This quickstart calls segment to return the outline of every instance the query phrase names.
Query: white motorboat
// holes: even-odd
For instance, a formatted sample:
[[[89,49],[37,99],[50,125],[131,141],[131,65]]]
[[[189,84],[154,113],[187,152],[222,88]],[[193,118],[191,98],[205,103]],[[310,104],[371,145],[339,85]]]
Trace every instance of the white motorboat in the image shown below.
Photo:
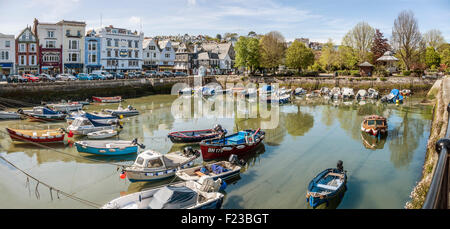
[[[72,102],[70,103],[62,103],[52,104],[48,104],[46,105],[50,107],[54,110],[57,111],[66,112],[66,113],[74,111],[82,110],[83,106],[83,104],[76,102]]]
[[[176,175],[181,179],[187,181],[191,180],[196,181],[203,177],[210,177],[215,180],[219,178],[222,179],[228,179],[239,175],[241,168],[241,166],[232,163],[227,161],[219,161],[221,162],[208,163],[210,164],[195,166],[195,167],[183,169],[176,172]]]
[[[21,117],[21,115],[16,112],[10,112],[4,111],[0,111],[0,120],[9,119],[20,119]]]
[[[117,135],[118,134],[117,130],[109,129],[108,130],[104,130],[88,133],[87,136],[90,139],[104,139],[113,137]]]
[[[354,98],[355,94],[354,95],[354,90],[351,88],[343,88],[342,91],[342,95],[343,99],[350,99]]]
[[[118,107],[116,110],[109,109],[105,109],[105,112],[109,113],[114,116],[120,117],[121,116],[126,117],[139,115],[139,111],[138,111],[133,107],[130,105],[126,106],[128,107],[124,109],[120,103]]]
[[[96,122],[85,117],[77,117],[67,129],[68,131],[73,133],[75,135],[86,135],[93,132],[104,130],[115,130],[118,126],[121,127],[120,123],[110,124],[105,124]]]

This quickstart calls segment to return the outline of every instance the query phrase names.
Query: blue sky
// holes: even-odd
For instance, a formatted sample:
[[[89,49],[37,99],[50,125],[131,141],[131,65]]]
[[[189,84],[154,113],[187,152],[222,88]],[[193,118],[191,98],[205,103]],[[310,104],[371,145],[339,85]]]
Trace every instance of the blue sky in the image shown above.
[[[137,30],[141,27],[146,36],[188,34],[194,35],[203,34],[214,36],[218,33],[235,32],[241,35],[246,35],[250,30],[262,34],[275,30],[281,32],[288,41],[300,37],[306,37],[313,41],[326,42],[330,37],[334,42],[339,44],[344,34],[360,21],[368,22],[373,28],[378,28],[384,33],[385,37],[390,38],[393,24],[396,17],[403,10],[412,10],[418,20],[420,30],[423,33],[431,29],[440,29],[446,41],[450,43],[450,0],[373,0],[369,1],[343,0],[307,0],[303,1],[283,0],[189,0],[121,0],[0,0],[0,33],[17,35],[27,24],[31,25],[35,17],[44,22],[56,22],[63,19],[68,20],[78,20],[87,22],[87,29],[100,27],[100,14],[103,26],[112,25]]]

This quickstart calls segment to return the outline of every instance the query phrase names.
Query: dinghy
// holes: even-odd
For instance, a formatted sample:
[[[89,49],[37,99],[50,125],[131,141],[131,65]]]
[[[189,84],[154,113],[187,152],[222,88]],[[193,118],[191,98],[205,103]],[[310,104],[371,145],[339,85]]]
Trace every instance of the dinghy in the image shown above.
[[[214,129],[198,130],[186,131],[182,131],[172,132],[168,134],[169,139],[174,143],[189,143],[200,142],[207,139],[216,138],[220,136],[227,133],[227,131],[222,128],[222,126],[218,125],[215,125]]]
[[[230,161],[223,161],[211,163],[205,165],[201,165],[194,167],[180,170],[175,173],[181,179],[187,181],[196,181],[202,177],[209,177],[215,180],[219,178],[223,180],[229,179],[239,175],[241,168],[237,163],[231,163],[232,158],[237,157],[236,155],[230,155]]]
[[[109,114],[104,114],[95,112],[91,113],[86,112],[81,110],[75,112],[73,112],[69,114],[66,118],[66,120],[69,125],[78,117],[85,117],[96,122],[104,124],[118,123],[120,118],[120,117],[113,116]]]
[[[124,171],[126,175],[131,182],[142,181],[153,181],[168,178],[174,176],[177,170],[186,168],[190,167],[194,164],[194,160],[199,156],[199,153],[193,150],[189,146],[181,152],[176,152],[172,153],[164,154],[150,150],[144,151],[143,153],[139,154],[134,163],[131,167],[127,167]]]
[[[73,111],[82,110],[83,106],[83,104],[76,102],[71,102],[69,103],[63,103],[51,104],[47,104],[47,106],[52,108],[53,110],[57,111],[64,112],[68,113]]]
[[[343,88],[342,91],[342,98],[345,99],[353,99],[355,95],[354,92],[355,91],[351,88]]]
[[[137,142],[137,138],[132,141],[125,141],[121,140],[113,141],[106,140],[100,141],[99,140],[93,141],[82,141],[74,142],[78,152],[83,153],[87,153],[99,155],[107,155],[111,156],[120,155],[124,155],[136,153],[138,152],[138,145],[142,148],[146,147]]]
[[[58,129],[36,130],[26,130],[18,129],[6,128],[7,132],[9,133],[10,137],[13,141],[27,142],[46,143],[51,143],[60,142],[64,141],[65,133],[62,129]]]
[[[200,146],[203,160],[212,160],[212,159],[228,157],[232,154],[238,155],[238,156],[246,153],[257,147],[261,143],[265,136],[265,132],[259,129],[257,130],[245,130],[222,138],[209,140],[205,140],[200,142]]]
[[[84,117],[77,117],[67,129],[70,132],[75,135],[86,135],[92,132],[94,132],[104,130],[115,130],[117,127],[121,127],[120,123],[108,124],[99,123]]]
[[[306,199],[310,206],[314,208],[321,204],[326,203],[344,193],[346,189],[346,184],[347,178],[346,171],[343,170],[343,165],[342,161],[338,161],[337,168],[330,168],[325,170],[320,173],[309,183],[308,190],[306,195]]]
[[[88,133],[87,136],[90,139],[104,139],[113,137],[117,135],[119,133],[115,130],[110,129],[108,130],[104,130]]]
[[[117,103],[122,101],[122,100],[121,96],[109,97],[96,97],[94,96],[92,97],[93,101],[104,103]]]
[[[10,112],[4,111],[0,111],[0,120],[15,119],[21,119],[21,115],[16,112]]]
[[[304,95],[308,92],[304,89],[302,88],[296,88],[294,91],[294,95],[299,96]]]
[[[124,109],[120,103],[118,107],[116,110],[108,109],[106,109],[105,112],[109,113],[113,116],[120,117],[127,117],[139,115],[139,111],[138,111],[130,105],[126,106],[128,107]]]
[[[384,97],[380,100],[383,102],[392,103],[403,103],[403,97],[400,93],[398,89],[395,89],[391,90],[390,94],[383,96]]]
[[[358,91],[356,95],[356,99],[359,100],[365,100],[368,96],[368,92],[366,90],[362,89]]]
[[[32,111],[25,112],[21,109],[18,110],[18,113],[23,115],[27,117],[30,121],[45,122],[52,122],[61,121],[65,120],[65,119],[67,115],[57,111],[55,111],[47,107],[43,107],[39,106],[41,107],[34,107]]]
[[[387,130],[388,126],[386,118],[381,116],[376,115],[372,115],[370,116],[366,116],[361,124],[361,131],[365,132],[374,136],[383,135],[387,134]]]
[[[221,184],[221,180],[214,181],[211,179],[205,179],[198,182],[192,181],[182,182],[165,186],[134,193],[114,199],[103,206],[102,209],[220,209],[222,205],[224,196],[222,193],[218,192]]]

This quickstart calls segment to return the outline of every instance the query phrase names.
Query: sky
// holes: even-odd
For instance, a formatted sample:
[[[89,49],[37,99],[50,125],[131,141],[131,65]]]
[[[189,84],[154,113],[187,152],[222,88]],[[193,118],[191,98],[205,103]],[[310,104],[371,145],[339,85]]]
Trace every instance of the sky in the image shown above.
[[[302,37],[308,38],[312,41],[325,42],[331,38],[335,44],[339,44],[346,33],[358,23],[363,21],[380,30],[386,38],[390,39],[394,20],[402,10],[411,10],[418,21],[420,31],[424,33],[431,29],[439,29],[447,42],[450,42],[450,0],[309,0],[182,0],[37,0],[0,0],[0,33],[17,35],[28,25],[32,25],[34,18],[42,22],[56,22],[63,20],[85,21],[87,25],[86,30],[111,25],[121,28],[143,31],[145,36],[189,34],[194,35],[200,34],[214,36],[228,32],[235,32],[241,35],[247,35],[249,31],[254,31],[258,34],[264,34],[273,31],[279,31],[288,41]]]

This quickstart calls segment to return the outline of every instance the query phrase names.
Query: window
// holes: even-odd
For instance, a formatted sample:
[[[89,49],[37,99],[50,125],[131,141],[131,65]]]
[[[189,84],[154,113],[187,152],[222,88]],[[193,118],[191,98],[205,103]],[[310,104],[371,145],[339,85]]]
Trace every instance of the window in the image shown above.
[[[170,54],[165,54],[166,59],[167,58],[170,58]]]
[[[107,50],[107,57],[111,57],[111,50]]]
[[[147,53],[147,58],[151,57],[150,56],[150,53]]]
[[[69,40],[69,49],[75,50],[78,49],[78,41],[76,40]]]
[[[107,46],[111,46],[111,39],[107,39]]]
[[[19,45],[19,51],[22,52],[26,52],[26,44],[23,44],[23,43]]]
[[[153,53],[153,57],[156,58],[156,53]]]
[[[115,39],[115,47],[119,47],[119,40],[117,39]]]
[[[118,56],[119,52],[116,48],[115,53],[115,57],[118,57],[119,55]]]
[[[25,56],[20,56],[20,65],[25,65]]]
[[[91,51],[96,51],[97,49],[97,43],[93,42],[89,42],[88,45],[88,50]]]
[[[139,51],[135,51],[135,58],[138,58],[139,56]]]
[[[66,36],[70,36],[70,30],[66,30]]]
[[[31,52],[35,52],[36,50],[36,44],[30,44],[30,50]]]
[[[54,38],[54,31],[47,31],[48,38]]]
[[[158,159],[149,160],[147,163],[147,168],[155,168],[162,167],[163,165],[163,164],[160,158],[156,158]]]
[[[150,51],[151,50],[155,50],[155,46],[149,46]]]
[[[172,49],[169,47],[164,48],[167,50],[165,51],[170,51]]]
[[[78,62],[78,54],[76,53],[69,53],[69,62]]]
[[[128,52],[128,57],[132,58],[130,57],[132,57],[132,53],[130,49]]]
[[[141,165],[143,164],[144,160],[142,157],[138,157],[136,161],[136,164]]]
[[[132,46],[132,41],[130,40],[128,40],[128,47],[131,48]]]
[[[97,59],[96,54],[90,54],[88,57],[89,62],[92,63],[96,63],[97,62],[96,57]]]
[[[30,65],[36,65],[37,61],[36,63],[36,56],[30,56]]]
[[[135,48],[138,48],[139,41],[135,41]]]
[[[79,36],[81,36],[81,31],[79,29],[77,32],[77,36],[81,37]]]
[[[10,41],[5,41],[5,47],[8,47],[6,48],[10,47]]]
[[[56,46],[56,41],[46,41],[46,48],[55,48]]]

